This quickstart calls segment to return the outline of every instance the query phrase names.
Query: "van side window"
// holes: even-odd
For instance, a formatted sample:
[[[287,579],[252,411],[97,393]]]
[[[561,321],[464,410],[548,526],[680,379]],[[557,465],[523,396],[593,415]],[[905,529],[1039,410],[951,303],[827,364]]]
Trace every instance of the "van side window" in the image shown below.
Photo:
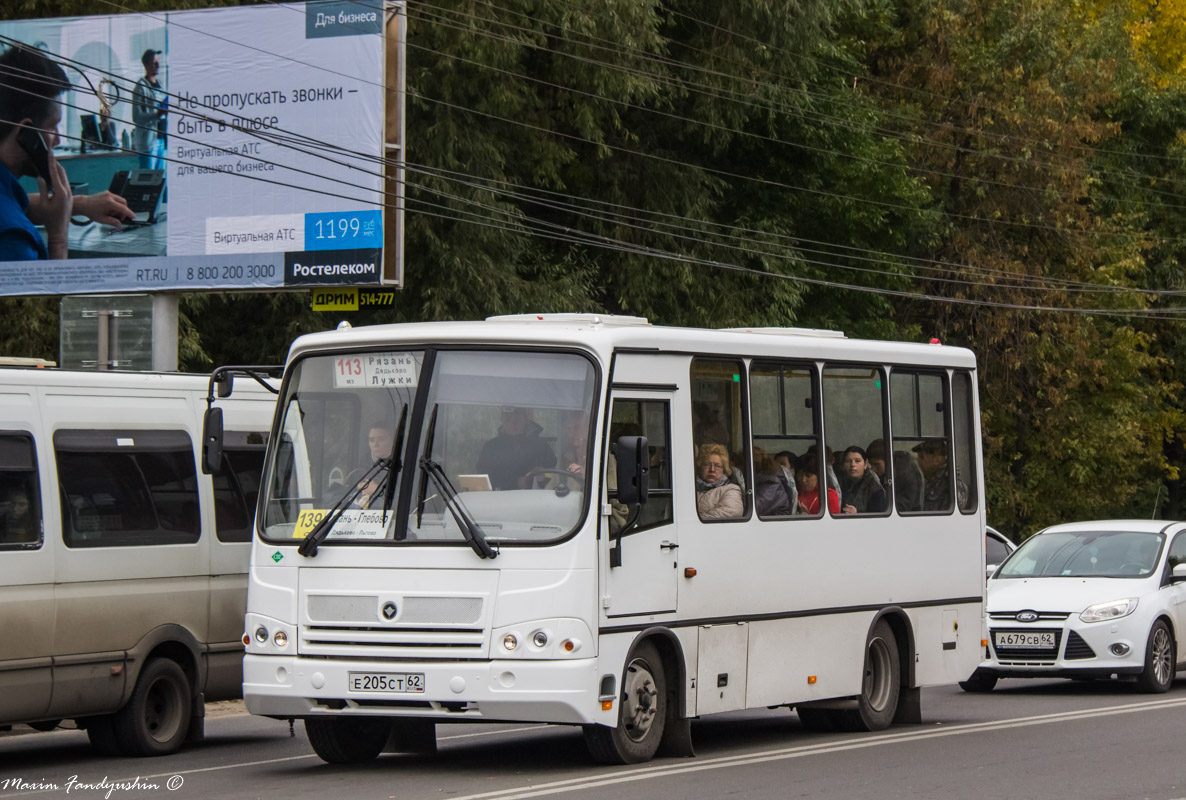
[[[0,550],[39,549],[43,540],[41,507],[34,444],[30,434],[22,432],[0,432]]]
[[[217,538],[224,542],[246,542],[252,539],[254,517],[259,491],[267,438],[267,433],[227,431],[224,435],[224,446],[221,470],[213,478],[215,509],[215,527]]]
[[[967,502],[967,484],[953,467],[952,440],[946,374],[899,370],[895,369],[891,377],[891,420],[893,453],[892,468],[895,499],[899,513],[951,513],[957,496],[961,503]]]
[[[957,480],[964,484],[965,491],[957,497],[959,510],[964,513],[971,513],[977,510],[977,480],[975,452],[975,433],[973,429],[975,388],[970,374],[963,372],[955,372],[953,378],[952,388],[953,398],[953,419],[955,464]]]
[[[746,406],[742,391],[746,386],[744,366],[740,360],[693,359],[691,370],[691,400],[694,466],[697,480],[697,506],[701,518],[707,520],[740,519],[748,518],[750,498],[753,486],[749,470],[750,457],[747,431],[743,411]],[[721,468],[713,476],[713,482],[731,484],[733,488],[722,485],[705,489],[701,482],[703,465],[711,463]]]
[[[795,470],[798,459],[810,451],[818,450],[819,434],[817,391],[814,365],[807,363],[754,362],[750,367],[750,392],[755,472],[755,493],[758,517],[762,519],[785,518],[789,515],[803,516],[798,506],[798,493]],[[769,467],[769,460],[774,462],[772,482],[764,466]],[[783,494],[790,509],[783,510]]]
[[[194,451],[189,435],[183,431],[60,430],[53,435],[61,493],[64,543],[69,547],[133,546],[194,543],[200,537],[200,520]]]
[[[828,365],[823,372],[823,399],[824,403],[826,475],[829,487],[835,489],[839,495],[840,516],[861,515],[880,515],[888,513],[885,454],[886,422],[885,376],[882,367],[868,366]]]

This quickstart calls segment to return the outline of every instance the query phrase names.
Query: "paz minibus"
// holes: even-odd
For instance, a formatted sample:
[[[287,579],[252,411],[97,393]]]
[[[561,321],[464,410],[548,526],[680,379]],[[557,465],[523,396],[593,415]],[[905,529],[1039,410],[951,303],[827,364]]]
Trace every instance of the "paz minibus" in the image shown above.
[[[852,340],[837,332],[796,329],[704,330],[652,326],[643,318],[573,314],[537,314],[458,322],[349,328],[299,337],[291,347],[270,438],[251,559],[245,633],[244,700],[253,714],[304,721],[313,748],[328,763],[358,762],[391,750],[432,750],[438,722],[530,721],[581,725],[592,756],[612,764],[692,752],[689,719],[718,712],[769,707],[794,708],[807,727],[870,730],[921,719],[919,687],[963,680],[980,662],[984,632],[984,514],[975,358],[969,350],[937,345]]]

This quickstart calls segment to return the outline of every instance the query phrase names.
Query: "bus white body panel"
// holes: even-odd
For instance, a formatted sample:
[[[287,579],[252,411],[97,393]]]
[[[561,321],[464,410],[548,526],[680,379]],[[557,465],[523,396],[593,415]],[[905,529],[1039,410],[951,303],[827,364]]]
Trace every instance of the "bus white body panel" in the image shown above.
[[[599,759],[634,761],[650,757],[656,686],[664,688],[668,735],[690,716],[748,708],[794,704],[806,722],[830,714],[843,725],[876,726],[918,718],[917,688],[966,679],[980,661],[983,624],[983,489],[974,357],[968,350],[813,335],[656,328],[631,319],[541,315],[481,322],[382,326],[306,336],[292,346],[272,441],[249,583],[244,698],[253,714],[305,719],[518,720],[583,724]],[[618,466],[609,446],[644,435],[649,500],[640,506],[618,502]],[[335,730],[320,726],[309,733],[323,759],[341,760]],[[368,429],[386,429],[391,454],[367,454]],[[348,729],[376,753],[385,744],[373,725]],[[772,466],[785,450],[795,457],[796,478]],[[372,471],[343,486],[326,476]],[[731,462],[723,477],[710,464],[714,453]]]
[[[222,400],[235,474],[208,478],[197,467],[208,377],[193,375],[76,372],[53,370],[0,369],[0,610],[0,724],[39,723],[67,718],[108,723],[125,707],[148,660],[161,656],[180,665],[195,701],[239,696],[250,531],[264,446],[274,409],[274,395],[240,382],[232,399]]]

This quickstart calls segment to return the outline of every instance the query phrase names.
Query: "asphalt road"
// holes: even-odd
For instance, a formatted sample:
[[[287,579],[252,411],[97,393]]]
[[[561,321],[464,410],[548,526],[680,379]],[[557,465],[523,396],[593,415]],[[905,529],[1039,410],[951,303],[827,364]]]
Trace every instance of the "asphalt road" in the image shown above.
[[[645,797],[649,800],[832,798],[1041,798],[1178,800],[1186,796],[1186,672],[1166,695],[1141,695],[1121,683],[1003,680],[991,695],[969,695],[950,685],[923,690],[923,725],[897,726],[878,734],[823,734],[804,731],[795,714],[784,709],[718,715],[693,723],[696,759],[660,759],[645,765],[611,768],[591,765],[578,729],[529,725],[440,725],[437,756],[385,755],[372,764],[344,768],[324,764],[312,753],[299,722],[290,738],[288,724],[224,709],[208,718],[206,743],[170,757],[155,759],[106,759],[94,757],[82,731],[0,737],[0,798],[271,798],[314,800],[342,797],[382,800],[517,800],[536,797],[591,798]],[[109,785],[134,781],[132,788]]]

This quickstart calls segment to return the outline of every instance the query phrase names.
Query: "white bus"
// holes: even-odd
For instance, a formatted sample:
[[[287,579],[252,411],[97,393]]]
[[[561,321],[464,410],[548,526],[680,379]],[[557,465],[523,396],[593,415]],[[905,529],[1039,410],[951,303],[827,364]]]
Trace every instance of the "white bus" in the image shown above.
[[[201,736],[205,701],[240,697],[248,554],[267,434],[275,406],[275,395],[240,377],[233,397],[218,402],[226,416],[219,472],[208,478],[198,467],[203,418],[213,386],[209,376],[0,368],[0,727],[27,724],[45,731],[68,719],[75,720],[101,752],[143,756],[168,753]]]
[[[919,687],[961,681],[976,668],[984,648],[984,519],[975,359],[969,350],[941,346],[848,340],[840,333],[792,329],[704,330],[656,327],[637,317],[539,314],[465,322],[380,326],[302,336],[291,348],[271,437],[249,579],[243,699],[253,714],[304,721],[313,748],[326,762],[363,762],[386,750],[432,750],[436,722],[527,721],[581,725],[593,757],[610,763],[641,762],[659,753],[691,755],[689,719],[710,713],[778,706],[793,707],[808,727],[873,730],[920,719]]]

